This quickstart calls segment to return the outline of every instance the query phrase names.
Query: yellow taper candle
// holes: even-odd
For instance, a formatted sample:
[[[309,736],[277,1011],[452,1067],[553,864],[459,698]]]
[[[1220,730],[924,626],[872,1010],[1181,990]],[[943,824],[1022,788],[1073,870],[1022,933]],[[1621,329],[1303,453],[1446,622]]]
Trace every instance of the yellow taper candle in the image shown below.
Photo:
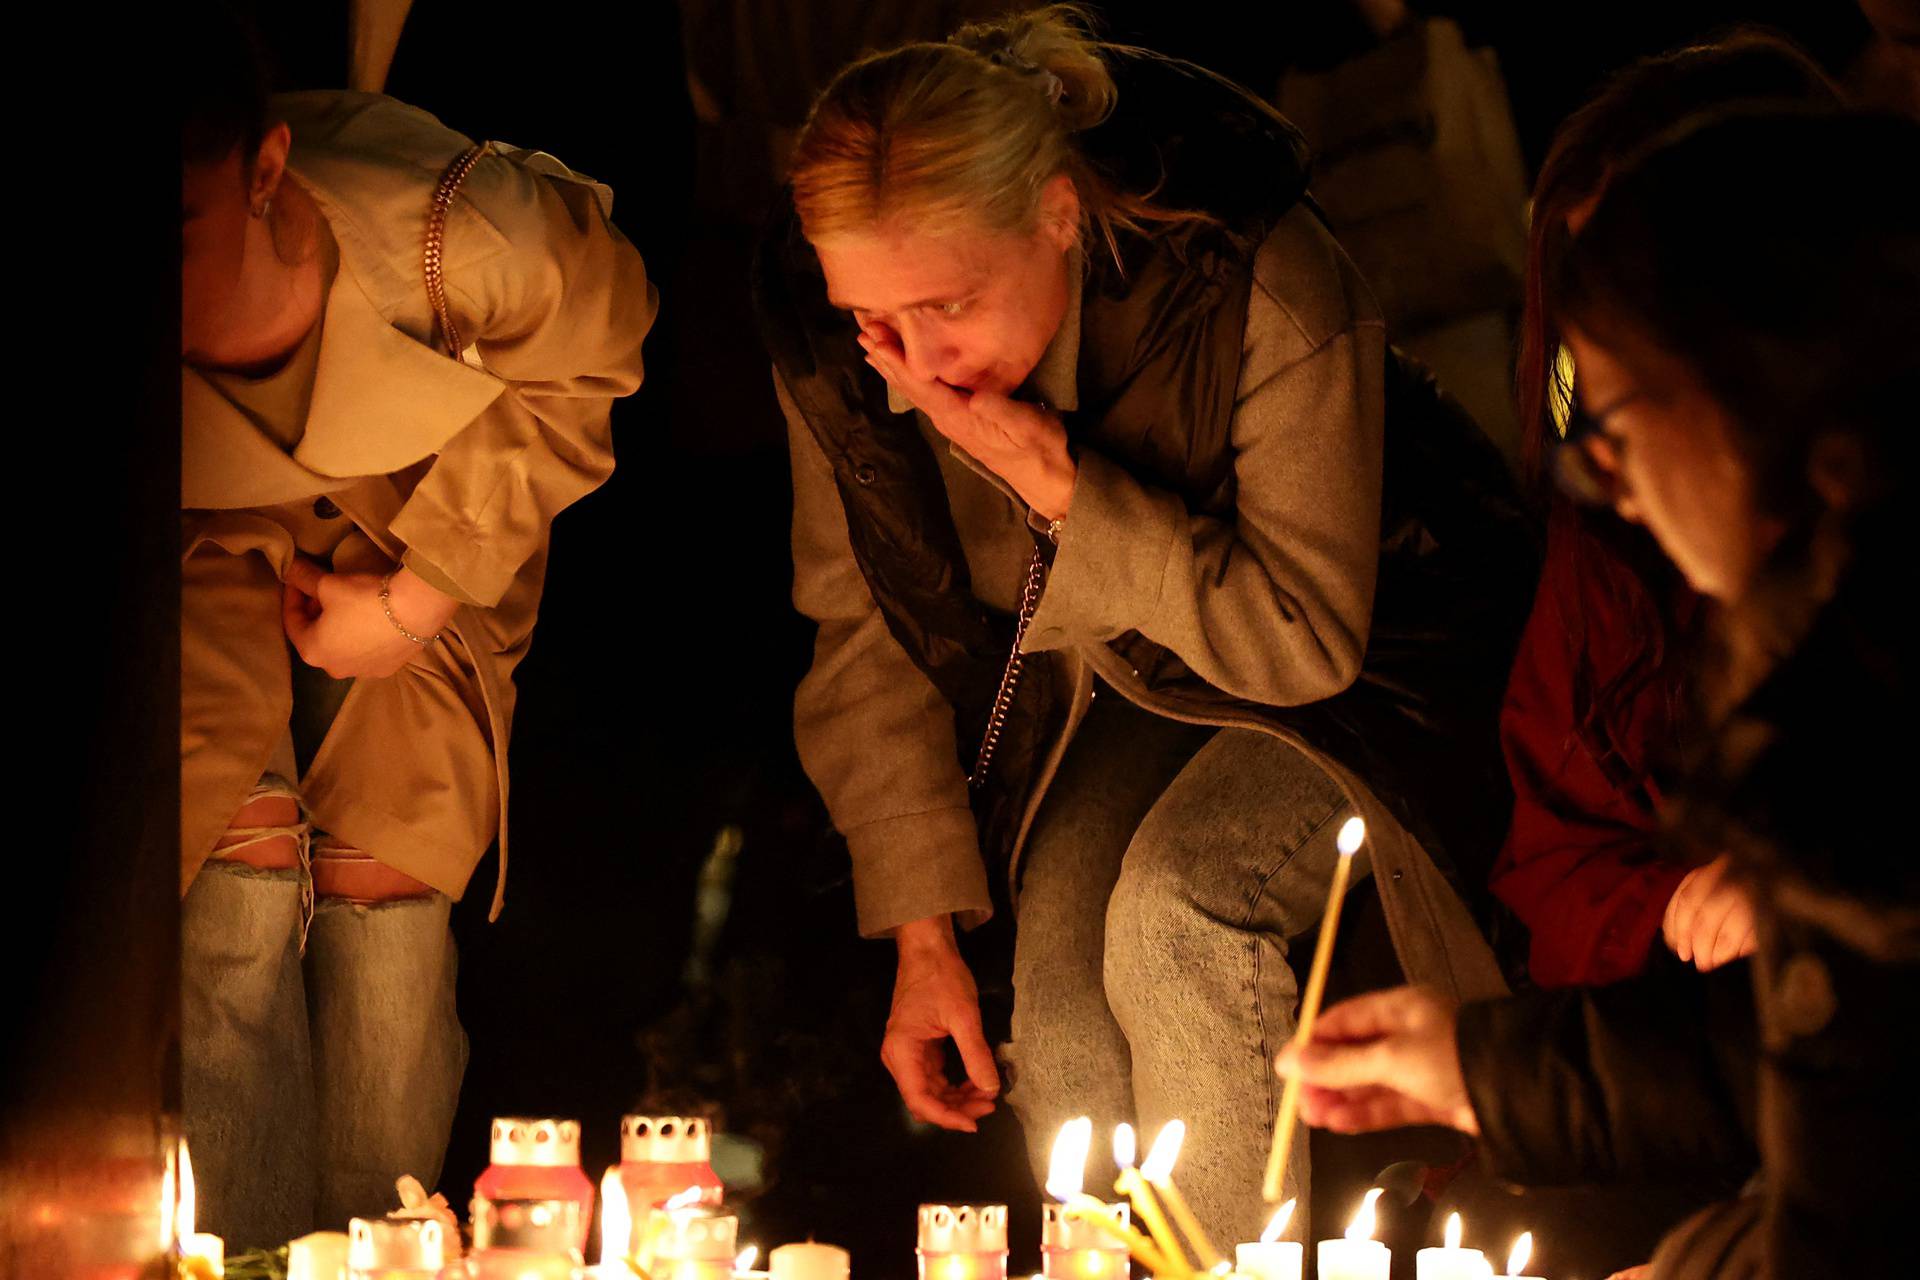
[[[1185,1252],[1163,1213],[1151,1187],[1134,1166],[1135,1138],[1131,1125],[1123,1124],[1116,1128],[1114,1147],[1116,1163],[1121,1167],[1115,1186],[1116,1192],[1128,1196],[1141,1219],[1146,1225],[1166,1265],[1158,1274],[1186,1277],[1192,1274]]]
[[[1188,1241],[1202,1269],[1211,1270],[1222,1265],[1224,1259],[1207,1238],[1197,1219],[1172,1180],[1172,1168],[1178,1156],[1185,1134],[1185,1123],[1175,1118],[1163,1127],[1140,1170]]]
[[[1324,992],[1343,900],[1350,876],[1352,860],[1365,839],[1365,822],[1356,815],[1344,824],[1337,835],[1338,858],[1292,1043],[1304,1047],[1310,1040]],[[1287,1158],[1290,1150],[1301,1085],[1297,1074],[1286,1079],[1277,1116],[1263,1186],[1263,1199],[1270,1204],[1281,1198]]]

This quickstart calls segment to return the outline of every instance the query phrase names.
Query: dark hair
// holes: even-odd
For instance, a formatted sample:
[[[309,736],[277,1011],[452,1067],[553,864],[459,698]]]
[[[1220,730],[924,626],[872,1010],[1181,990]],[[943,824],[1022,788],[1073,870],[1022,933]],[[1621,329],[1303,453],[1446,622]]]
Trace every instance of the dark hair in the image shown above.
[[[1557,361],[1562,332],[1544,283],[1557,272],[1570,240],[1567,223],[1571,209],[1601,191],[1611,171],[1678,121],[1737,100],[1779,100],[1839,104],[1838,90],[1809,56],[1787,40],[1757,28],[1735,28],[1714,39],[1636,61],[1614,74],[1596,96],[1562,123],[1542,164],[1532,197],[1528,260],[1515,389],[1522,431],[1522,467],[1532,487],[1552,508],[1550,517],[1561,533],[1549,545],[1573,561],[1574,572],[1626,619],[1637,642],[1616,670],[1591,672],[1576,668],[1572,707],[1575,733],[1604,770],[1614,773],[1634,702],[1649,687],[1659,688],[1668,725],[1682,723],[1693,628],[1674,611],[1690,598],[1676,570],[1647,533],[1606,512],[1576,509],[1552,491],[1545,463],[1560,435],[1555,404],[1577,407],[1568,371]],[[1570,653],[1586,653],[1584,610],[1571,600],[1566,616]]]
[[[1774,106],[1737,108],[1681,126],[1620,171],[1548,286],[1566,317],[1602,343],[1627,337],[1652,344],[1683,362],[1731,417],[1736,445],[1754,472],[1760,504],[1794,530],[1806,531],[1823,508],[1809,481],[1808,462],[1816,441],[1831,431],[1845,432],[1863,449],[1880,497],[1907,483],[1920,387],[1920,205],[1911,198],[1912,175],[1920,172],[1920,124],[1898,117]]]
[[[182,9],[182,35],[176,65],[183,104],[182,157],[187,164],[220,161],[238,146],[244,168],[250,168],[269,124],[269,71],[264,47],[250,21],[234,6],[221,0],[190,0]]]

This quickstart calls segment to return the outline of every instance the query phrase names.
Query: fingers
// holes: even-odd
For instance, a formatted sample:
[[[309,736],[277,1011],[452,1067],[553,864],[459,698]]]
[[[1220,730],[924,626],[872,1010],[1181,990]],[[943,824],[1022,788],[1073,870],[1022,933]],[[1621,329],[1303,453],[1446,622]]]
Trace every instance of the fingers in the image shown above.
[[[934,1041],[914,1041],[890,1033],[883,1042],[881,1056],[909,1112],[918,1119],[950,1130],[977,1132],[976,1118],[951,1099],[952,1088],[941,1072],[939,1043]]]
[[[1362,1133],[1428,1123],[1433,1120],[1429,1109],[1393,1089],[1378,1086],[1352,1090],[1317,1089],[1310,1086],[1302,1093],[1301,1117],[1312,1126],[1342,1133]]]
[[[1696,928],[1696,937],[1703,941],[1696,951],[1696,962],[1703,972],[1719,967],[1749,952],[1755,944],[1753,912],[1744,891],[1736,885],[1726,884],[1702,912],[1703,923]]]
[[[1693,870],[1683,879],[1670,900],[1663,921],[1663,933],[1670,947],[1682,961],[1690,962],[1694,959],[1697,919],[1701,907],[1710,894],[1717,877],[1714,863]]]
[[[1356,1089],[1370,1087],[1394,1078],[1408,1065],[1406,1049],[1401,1037],[1389,1035],[1362,1043],[1329,1043],[1317,1041],[1297,1051],[1292,1065],[1305,1083],[1327,1089]]]
[[[283,629],[303,661],[311,661],[309,647],[314,626],[314,619],[311,610],[311,599],[291,583],[283,585]]]
[[[320,599],[323,580],[328,576],[316,563],[296,555],[290,564],[284,576],[285,583],[295,588],[307,597]]]
[[[977,1007],[969,1007],[952,1020],[951,1034],[957,1047],[970,1082],[984,1097],[996,1097],[1000,1090],[1000,1081],[992,1053],[983,1033]]]
[[[937,380],[923,380],[913,375],[906,367],[903,354],[896,349],[874,341],[863,332],[860,336],[860,344],[867,353],[866,359],[889,383],[901,391],[943,431],[952,426],[955,416],[966,411],[968,398],[954,388]]]
[[[1354,997],[1322,1011],[1314,1027],[1314,1041],[1353,1041],[1369,1039],[1412,1027],[1422,997],[1416,988],[1400,987]]]

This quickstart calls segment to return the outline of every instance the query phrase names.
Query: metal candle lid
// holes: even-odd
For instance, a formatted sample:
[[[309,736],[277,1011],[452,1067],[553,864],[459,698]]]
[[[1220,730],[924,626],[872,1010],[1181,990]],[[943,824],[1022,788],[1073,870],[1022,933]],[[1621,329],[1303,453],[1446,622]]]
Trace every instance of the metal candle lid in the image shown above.
[[[471,1223],[475,1250],[511,1249],[577,1256],[579,1242],[583,1235],[582,1205],[568,1199],[513,1199],[491,1200],[476,1195],[471,1204]]]
[[[621,1158],[623,1163],[707,1163],[710,1158],[710,1123],[703,1117],[647,1116],[628,1114],[621,1119]]]
[[[1070,1250],[1102,1249],[1125,1251],[1125,1242],[1105,1231],[1096,1223],[1077,1215],[1069,1216],[1066,1205],[1050,1203],[1043,1206],[1042,1248]],[[1122,1226],[1130,1225],[1129,1205],[1122,1203],[1104,1205],[1108,1219]]]
[[[975,1205],[922,1204],[919,1210],[918,1249],[924,1253],[1003,1253],[1007,1251],[1007,1208],[1005,1204]]]
[[[416,1271],[438,1273],[445,1264],[445,1225],[434,1219],[371,1219],[353,1218],[349,1225],[348,1267],[357,1271]]]
[[[490,1156],[493,1165],[547,1166],[562,1167],[579,1165],[580,1127],[578,1121],[552,1118],[500,1117],[492,1121]]]

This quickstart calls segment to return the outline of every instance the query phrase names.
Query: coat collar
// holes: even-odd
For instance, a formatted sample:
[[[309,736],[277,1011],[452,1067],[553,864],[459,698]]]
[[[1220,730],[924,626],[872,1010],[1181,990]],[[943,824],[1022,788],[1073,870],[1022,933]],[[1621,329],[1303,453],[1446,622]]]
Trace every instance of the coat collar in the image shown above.
[[[289,456],[203,375],[183,365],[182,505],[191,508],[245,508],[279,503],[339,488],[345,479],[393,472],[435,452],[503,392],[502,381],[439,352],[393,327],[376,309],[356,275],[351,239],[342,237],[339,269],[328,293],[310,407],[300,442]]]

